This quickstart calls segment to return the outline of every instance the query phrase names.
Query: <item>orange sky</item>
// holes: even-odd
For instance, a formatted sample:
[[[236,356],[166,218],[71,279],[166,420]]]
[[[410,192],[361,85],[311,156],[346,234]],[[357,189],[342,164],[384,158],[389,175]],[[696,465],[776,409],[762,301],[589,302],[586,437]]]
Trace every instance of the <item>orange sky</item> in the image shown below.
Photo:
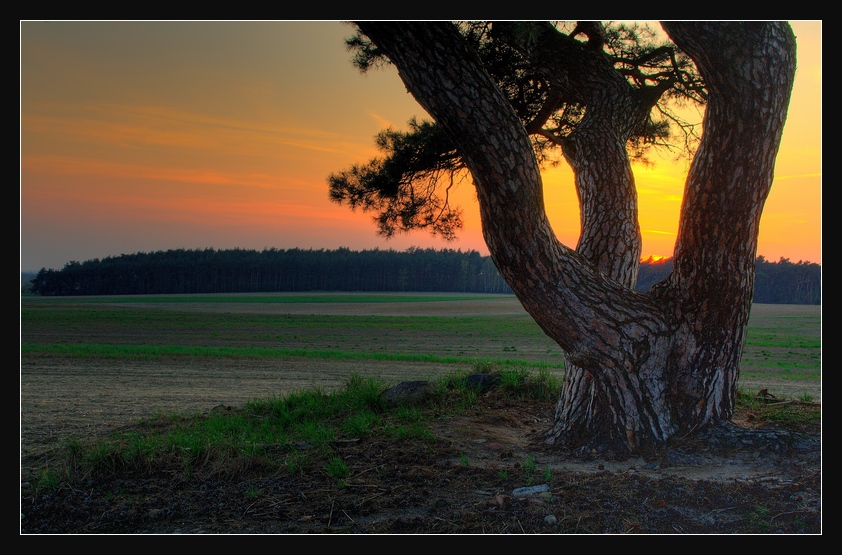
[[[21,22],[20,67],[20,241],[22,270],[60,269],[65,263],[128,253],[184,248],[299,248],[404,249],[410,246],[475,250],[488,254],[479,229],[478,212],[468,183],[460,191],[466,223],[458,241],[449,244],[419,232],[389,240],[378,237],[369,214],[356,213],[328,201],[327,176],[374,156],[373,136],[388,125],[402,130],[410,117],[426,115],[404,88],[393,68],[361,76],[352,66],[343,42],[353,29],[336,22],[53,22]],[[791,22],[798,38],[798,72],[773,186],[763,215],[758,255],[821,263],[821,21]],[[644,256],[672,254],[686,168],[684,164],[656,158],[655,168],[636,167]],[[544,173],[546,204],[556,233],[564,243],[574,248],[579,232],[578,206],[569,170],[562,168]]]

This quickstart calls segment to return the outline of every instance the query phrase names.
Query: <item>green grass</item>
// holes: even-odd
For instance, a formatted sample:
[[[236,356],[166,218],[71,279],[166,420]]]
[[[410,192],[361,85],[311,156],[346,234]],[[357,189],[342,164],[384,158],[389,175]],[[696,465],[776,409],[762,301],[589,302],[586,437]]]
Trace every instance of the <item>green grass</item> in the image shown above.
[[[336,350],[321,350],[270,348],[204,347],[170,346],[84,345],[29,345],[21,345],[21,354],[84,358],[153,360],[168,357],[241,358],[286,358],[295,357],[334,360],[360,360],[416,362],[447,364],[455,364],[492,362],[469,357],[443,356],[428,354],[412,354],[365,352],[361,353]],[[503,359],[494,359],[493,363],[514,366],[521,366],[537,368],[563,368],[563,362],[550,362]]]
[[[537,467],[536,459],[533,454],[528,454],[524,459],[522,463],[522,471],[523,469],[525,483],[528,485],[532,485],[534,480],[534,475],[536,471]]]
[[[741,376],[754,378],[769,376],[782,380],[813,381],[821,381],[821,307],[802,305],[754,305],[748,325],[746,343],[741,364]]]
[[[771,402],[758,398],[755,394],[738,388],[736,401],[738,405],[748,410],[757,418],[785,426],[820,422],[821,415],[810,406],[814,400],[808,395],[803,395],[798,399],[782,399]]]
[[[101,473],[112,474],[128,471],[145,471],[151,468],[178,468],[185,478],[199,470],[234,472],[242,468],[260,468],[267,471],[294,474],[321,468],[342,486],[348,477],[348,466],[333,450],[332,445],[339,440],[359,440],[372,437],[398,441],[405,440],[436,441],[429,428],[431,421],[443,414],[461,413],[471,406],[476,392],[464,385],[465,370],[434,381],[435,397],[423,408],[403,405],[387,406],[379,395],[390,385],[378,380],[352,376],[342,388],[331,392],[315,389],[249,402],[239,410],[203,415],[160,415],[153,419],[138,422],[136,426],[87,443],[71,438],[34,473],[34,487],[52,489],[71,478]],[[532,395],[558,395],[561,385],[553,375],[503,367],[502,372],[511,374],[500,386],[502,393],[516,398]]]

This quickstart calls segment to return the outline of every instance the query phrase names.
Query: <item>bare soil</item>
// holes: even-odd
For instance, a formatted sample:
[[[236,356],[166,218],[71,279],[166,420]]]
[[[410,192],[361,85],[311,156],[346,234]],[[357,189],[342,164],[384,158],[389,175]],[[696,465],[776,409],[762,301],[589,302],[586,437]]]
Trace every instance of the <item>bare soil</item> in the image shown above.
[[[554,404],[509,400],[495,390],[483,395],[472,413],[436,419],[432,430],[435,441],[371,438],[335,444],[335,450],[351,472],[343,483],[318,470],[292,474],[270,472],[256,464],[233,469],[202,467],[187,475],[178,467],[80,477],[56,490],[40,491],[28,485],[35,468],[55,455],[55,449],[70,437],[86,440],[116,431],[148,425],[160,415],[235,410],[251,399],[317,386],[328,389],[341,386],[352,373],[382,378],[388,382],[428,378],[451,372],[453,367],[422,363],[247,359],[138,361],[107,361],[30,356],[21,359],[21,534],[438,534],[475,533],[656,534],[821,533],[821,423],[789,429],[765,420],[762,414],[738,413],[733,426],[713,433],[677,439],[667,450],[636,459],[618,460],[596,454],[577,455],[546,445],[542,434],[551,426]],[[785,384],[755,384],[783,397]],[[820,412],[820,404],[796,403],[798,410]],[[522,496],[520,488],[535,486],[540,490]]]
[[[433,424],[434,443],[416,440],[396,443],[376,438],[336,445],[335,450],[351,470],[344,486],[322,471],[293,475],[268,473],[259,467],[229,469],[203,468],[186,478],[180,468],[90,476],[45,493],[26,487],[34,467],[44,462],[63,437],[90,438],[136,426],[139,418],[154,419],[155,413],[236,410],[237,402],[274,391],[278,373],[241,360],[211,369],[181,362],[163,369],[152,363],[86,366],[70,361],[41,362],[39,387],[28,387],[27,406],[40,408],[22,412],[21,534],[81,534],[464,533],[651,533],[664,534],[777,533],[812,534],[821,532],[821,469],[820,424],[789,432],[744,412],[736,417],[740,429],[773,431],[765,437],[690,438],[650,457],[622,461],[598,456],[578,456],[545,446],[540,433],[551,427],[553,404],[508,400],[493,391],[482,397],[474,413],[440,419]],[[309,376],[319,362],[286,362],[293,370]],[[515,495],[518,488],[546,484],[546,491],[521,498]],[[101,382],[94,388],[91,376]]]

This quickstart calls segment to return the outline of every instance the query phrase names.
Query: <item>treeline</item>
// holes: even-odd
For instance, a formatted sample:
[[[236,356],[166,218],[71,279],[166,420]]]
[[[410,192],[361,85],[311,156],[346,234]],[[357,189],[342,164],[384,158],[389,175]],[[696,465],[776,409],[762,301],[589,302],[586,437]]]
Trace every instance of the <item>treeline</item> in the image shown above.
[[[474,251],[423,249],[414,247],[404,251],[374,249],[359,251],[342,248],[336,250],[290,249],[245,250],[185,249],[129,254],[66,264],[62,270],[41,269],[30,282],[29,291],[45,296],[278,292],[313,291],[465,292],[482,293],[512,293],[490,258]],[[791,263],[787,258],[774,263],[758,257],[754,299],[758,303],[821,304],[821,266],[806,262]],[[642,261],[637,288],[643,292],[668,275],[672,268],[672,259],[654,260]]]
[[[288,292],[321,290],[332,291],[478,292],[487,293],[511,293],[491,259],[474,251],[411,248],[405,251],[383,250],[378,249],[358,251],[342,248],[336,250],[266,249],[262,251],[238,249],[220,251],[210,248],[202,250],[173,250],[133,254],[90,260],[83,263],[70,262],[60,271],[42,269],[32,281],[31,292],[43,295],[93,295]]]
[[[755,286],[753,298],[754,303],[781,304],[821,304],[821,265],[814,263],[801,261],[794,263],[783,257],[777,262],[770,262],[760,255],[755,261]],[[646,291],[672,271],[672,259],[664,259],[657,261],[650,259],[641,263],[638,279],[637,290]]]

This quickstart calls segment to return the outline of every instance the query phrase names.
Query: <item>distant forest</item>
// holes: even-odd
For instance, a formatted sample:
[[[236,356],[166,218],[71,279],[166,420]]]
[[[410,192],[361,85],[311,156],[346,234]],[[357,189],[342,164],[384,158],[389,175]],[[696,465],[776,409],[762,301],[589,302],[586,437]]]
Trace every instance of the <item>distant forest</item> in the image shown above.
[[[22,276],[22,291],[47,296],[283,292],[326,291],[439,292],[512,293],[489,256],[483,256],[474,251],[424,249],[414,247],[405,251],[379,250],[352,251],[346,248],[331,250],[278,249],[248,250],[183,249],[121,255],[82,262],[70,261],[60,270],[41,269],[35,276]],[[821,304],[821,265],[809,262],[791,262],[783,257],[777,262],[768,262],[763,256],[757,258],[754,302],[781,304]],[[672,271],[672,259],[650,260],[641,262],[637,290],[646,291]]]

